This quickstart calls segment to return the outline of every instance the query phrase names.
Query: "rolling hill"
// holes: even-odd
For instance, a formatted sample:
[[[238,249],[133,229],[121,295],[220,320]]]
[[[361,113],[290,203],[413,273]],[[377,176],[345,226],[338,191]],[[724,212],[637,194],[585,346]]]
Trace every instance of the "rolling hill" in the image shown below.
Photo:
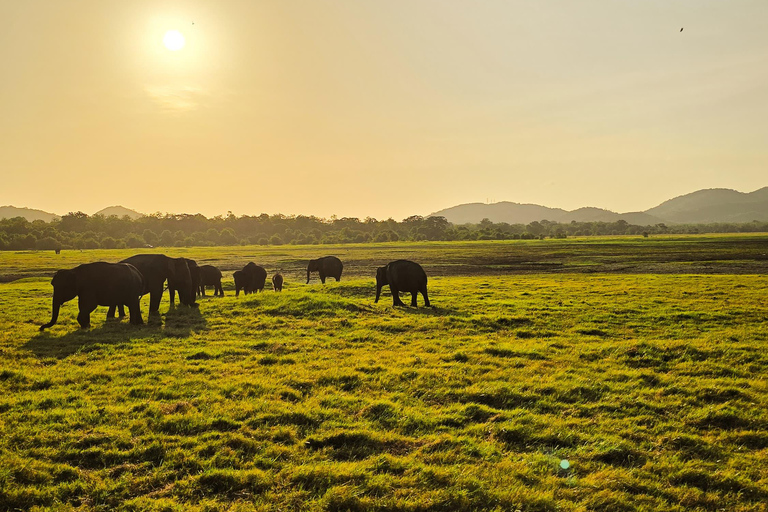
[[[647,211],[648,214],[662,218],[669,223],[739,223],[750,222],[754,220],[763,221],[768,220],[768,186],[749,193],[744,193],[728,189],[705,189],[671,199]]]
[[[55,214],[36,209],[24,208],[20,208],[12,206],[0,206],[0,219],[7,218],[23,217],[29,221],[42,220],[46,222],[50,222],[60,218],[60,215]],[[143,214],[133,210],[120,206],[111,206],[94,213],[93,215],[100,215],[109,216],[114,215],[119,217],[128,216],[133,219],[135,219],[143,216]]]
[[[36,209],[24,208],[20,208],[8,205],[8,206],[0,206],[0,219],[7,218],[23,217],[30,221],[41,220],[48,222],[59,218],[59,216],[55,214]]]
[[[485,217],[494,222],[506,222],[512,224],[527,224],[534,221],[548,220],[555,222],[568,223],[572,221],[581,222],[614,222],[623,220],[630,224],[641,225],[653,225],[665,221],[640,211],[622,214],[603,209],[591,207],[585,207],[570,211],[531,204],[522,204],[510,202],[502,202],[492,204],[474,203],[456,206],[435,212],[430,216],[444,216],[451,222],[455,224],[478,223]]]
[[[132,219],[136,219],[144,216],[145,215],[134,210],[129,209],[122,206],[111,206],[98,211],[93,215],[102,215],[106,217],[113,216],[113,215],[119,217],[128,216]]]
[[[523,204],[511,202],[501,202],[492,204],[474,203],[459,205],[435,212],[430,216],[444,216],[449,221],[455,224],[477,223],[486,218],[494,222],[504,222],[512,224],[527,224],[534,221],[548,220],[555,222],[567,223],[572,221],[581,222],[615,222],[621,220],[634,225],[654,225],[660,223],[676,224],[743,223],[754,221],[768,221],[768,186],[752,192],[744,193],[728,189],[705,189],[671,199],[655,207],[643,212],[618,213],[603,209],[591,207],[584,207],[571,211],[532,204]]]

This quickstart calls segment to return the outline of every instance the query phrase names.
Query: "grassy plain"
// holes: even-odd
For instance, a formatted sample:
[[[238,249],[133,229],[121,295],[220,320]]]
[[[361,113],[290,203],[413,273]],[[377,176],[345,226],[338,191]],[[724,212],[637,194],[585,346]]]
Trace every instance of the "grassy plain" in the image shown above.
[[[36,329],[50,314],[50,270],[99,259],[115,261],[132,253],[115,251],[65,252],[59,260],[46,253],[0,253],[0,274],[29,276],[0,286],[0,510],[326,510],[330,511],[565,510],[768,510],[768,289],[766,237],[679,238],[681,239],[513,242],[169,249],[167,253],[213,262],[231,271],[250,259],[290,275],[285,292],[235,297],[228,277],[224,298],[202,299],[199,310],[161,308],[163,320],[138,328],[104,320],[104,307],[93,313],[91,331],[77,330],[75,301],[64,306],[58,325],[42,335]],[[371,268],[399,256],[421,261],[430,276],[431,308],[392,308],[388,295],[375,305]],[[336,253],[346,262],[342,283],[303,285],[300,263],[310,256]]]

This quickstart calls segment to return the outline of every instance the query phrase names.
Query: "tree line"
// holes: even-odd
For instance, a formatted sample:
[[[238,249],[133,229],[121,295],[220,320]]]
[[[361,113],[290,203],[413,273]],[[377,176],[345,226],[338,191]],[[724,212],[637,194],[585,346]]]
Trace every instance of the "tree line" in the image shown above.
[[[485,218],[478,224],[453,225],[443,217],[410,216],[402,221],[352,218],[348,217],[324,219],[313,216],[260,215],[256,216],[236,216],[232,214],[208,218],[202,215],[153,214],[137,218],[95,215],[91,216],[81,212],[72,212],[50,222],[38,220],[31,222],[22,217],[0,219],[0,250],[104,249],[181,246],[316,244],[358,243],[404,241],[426,241],[494,240],[561,238],[573,236],[626,235],[650,236],[661,234],[768,232],[768,222],[702,224],[694,225],[687,224],[642,226],[632,225],[622,220],[615,222],[580,222],[560,223],[543,220],[524,224],[495,223]]]

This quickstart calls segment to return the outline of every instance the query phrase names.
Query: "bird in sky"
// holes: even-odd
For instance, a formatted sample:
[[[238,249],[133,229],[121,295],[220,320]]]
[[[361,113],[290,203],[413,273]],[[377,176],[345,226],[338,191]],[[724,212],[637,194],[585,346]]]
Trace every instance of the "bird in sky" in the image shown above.
[[[681,28],[680,31],[681,33],[683,30],[683,28]]]

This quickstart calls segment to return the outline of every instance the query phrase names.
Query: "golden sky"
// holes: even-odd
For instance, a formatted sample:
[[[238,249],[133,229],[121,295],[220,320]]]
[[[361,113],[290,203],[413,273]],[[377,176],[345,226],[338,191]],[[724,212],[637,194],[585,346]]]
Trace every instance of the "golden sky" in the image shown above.
[[[646,209],[666,199],[702,188],[721,187],[749,191],[768,185],[768,0],[716,0],[535,0],[304,0],[234,1],[0,0],[0,202],[61,213],[80,210],[90,213],[116,203],[144,212],[199,212],[207,215],[276,213],[401,218],[467,202],[504,200],[566,208],[596,206],[623,212]],[[162,39],[168,30],[181,31],[187,44],[180,51],[167,50]]]

